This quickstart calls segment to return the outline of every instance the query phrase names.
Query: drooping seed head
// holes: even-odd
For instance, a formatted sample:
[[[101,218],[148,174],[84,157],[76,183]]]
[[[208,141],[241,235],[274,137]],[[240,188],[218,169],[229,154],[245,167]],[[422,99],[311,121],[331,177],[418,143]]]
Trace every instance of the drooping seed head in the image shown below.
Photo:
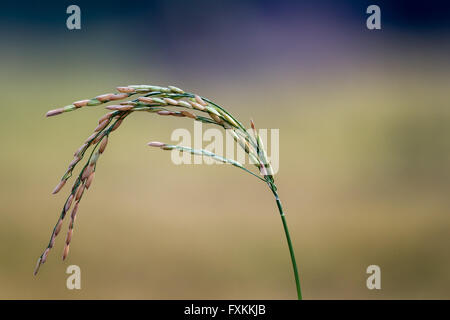
[[[61,180],[58,184],[54,189],[52,192],[52,194],[56,194],[57,193],[62,189],[66,182],[66,180]]]
[[[57,109],[51,110],[46,113],[46,117],[49,117],[61,114],[64,112],[63,108],[59,108]]]

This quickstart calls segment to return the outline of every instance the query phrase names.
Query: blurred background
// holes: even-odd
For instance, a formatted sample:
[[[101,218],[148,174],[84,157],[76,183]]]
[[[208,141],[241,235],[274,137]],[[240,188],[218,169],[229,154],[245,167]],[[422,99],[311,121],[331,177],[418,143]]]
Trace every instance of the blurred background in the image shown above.
[[[132,84],[174,85],[217,101],[245,123],[252,117],[260,128],[280,128],[280,169],[275,178],[284,204],[300,270],[305,299],[450,299],[450,115],[449,100],[450,6],[444,2],[376,1],[170,1],[66,1],[42,3],[4,2],[0,11],[0,76],[1,98],[0,137],[2,145],[0,173],[0,299],[296,299],[295,286],[282,225],[270,190],[250,176],[224,165],[173,165],[169,153],[146,147],[147,141],[168,141],[175,128],[194,129],[191,121],[140,113],[131,116],[111,138],[106,152],[101,158],[93,184],[82,200],[68,260],[61,262],[65,230],[36,278],[32,274],[36,261],[46,244],[69,190],[65,188],[57,195],[50,195],[79,146],[89,136],[105,109],[101,106],[45,119],[45,111],[114,90],[116,86]],[[366,29],[366,8],[373,3],[380,5],[382,29],[373,31]],[[67,290],[65,269],[72,263],[81,267],[81,290]],[[66,29],[66,7],[76,3],[81,9],[81,30]],[[380,265],[382,290],[367,290],[368,265]]]

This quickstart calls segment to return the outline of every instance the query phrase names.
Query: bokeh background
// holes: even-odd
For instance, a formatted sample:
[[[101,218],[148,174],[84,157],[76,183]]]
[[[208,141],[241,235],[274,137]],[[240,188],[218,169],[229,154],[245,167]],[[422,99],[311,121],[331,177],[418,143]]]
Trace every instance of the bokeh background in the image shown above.
[[[442,1],[430,1],[420,4],[409,1],[229,1],[116,1],[2,2],[0,13],[0,77],[1,99],[0,136],[2,148],[0,160],[0,299],[295,299],[295,287],[285,238],[273,198],[265,185],[228,166],[174,166],[168,153],[146,147],[148,141],[158,140],[169,142],[173,128],[194,128],[189,120],[138,114],[130,117],[111,138],[91,188],[82,200],[69,258],[62,263],[63,236],[59,239],[37,277],[32,275],[35,262],[45,246],[69,189],[53,197],[51,193],[79,145],[87,138],[104,111],[103,107],[90,108],[52,118],[44,118],[45,111],[114,90],[115,86],[133,84],[174,85],[213,99],[244,120],[252,117],[260,128],[280,128],[280,169],[276,177],[293,238],[305,299],[450,299],[450,116],[449,99],[450,7]],[[372,32],[366,28],[366,7],[372,3],[381,6],[382,30]],[[82,290],[66,289],[66,267],[72,263],[82,267]],[[70,31],[66,28],[66,8],[73,3],[81,6],[82,30]],[[366,267],[373,264],[381,266],[382,290],[366,289]]]

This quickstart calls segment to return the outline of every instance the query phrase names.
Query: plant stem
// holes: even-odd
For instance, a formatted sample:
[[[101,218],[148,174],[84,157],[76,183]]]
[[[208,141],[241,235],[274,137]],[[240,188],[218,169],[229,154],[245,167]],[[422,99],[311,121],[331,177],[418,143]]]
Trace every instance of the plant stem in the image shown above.
[[[302,300],[302,298],[300,282],[297,265],[296,262],[295,255],[288,228],[286,219],[277,191],[275,190],[271,187],[272,192],[275,196],[276,201],[282,221],[288,245],[295,278],[298,300]]]

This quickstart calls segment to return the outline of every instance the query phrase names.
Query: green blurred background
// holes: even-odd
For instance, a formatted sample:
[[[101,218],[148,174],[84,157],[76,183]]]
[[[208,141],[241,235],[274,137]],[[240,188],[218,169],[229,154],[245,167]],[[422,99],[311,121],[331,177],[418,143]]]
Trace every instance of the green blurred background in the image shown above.
[[[132,84],[174,85],[217,101],[244,122],[252,117],[260,128],[280,128],[280,169],[275,178],[286,210],[300,270],[305,299],[450,299],[450,188],[449,23],[436,12],[437,7],[403,7],[381,3],[383,30],[370,32],[365,26],[365,3],[319,1],[315,4],[264,1],[194,2],[189,5],[179,1],[153,1],[132,5],[122,2],[92,4],[81,1],[82,29],[76,32],[65,29],[65,8],[72,3],[48,4],[20,9],[16,4],[5,5],[1,17],[1,102],[0,133],[2,143],[0,201],[0,299],[295,299],[295,286],[281,222],[272,195],[265,185],[229,166],[173,165],[169,153],[146,147],[147,141],[169,141],[174,128],[193,128],[191,121],[139,113],[131,116],[113,136],[99,164],[92,188],[83,196],[68,260],[62,262],[63,236],[59,237],[37,278],[32,274],[36,259],[41,254],[67,195],[67,187],[55,197],[50,194],[72,158],[73,153],[89,135],[104,111],[103,107],[90,108],[52,118],[44,118],[45,111],[114,90],[116,86]],[[81,267],[82,290],[67,290],[65,269],[72,263]],[[381,290],[366,289],[366,268],[373,264],[381,266]]]

